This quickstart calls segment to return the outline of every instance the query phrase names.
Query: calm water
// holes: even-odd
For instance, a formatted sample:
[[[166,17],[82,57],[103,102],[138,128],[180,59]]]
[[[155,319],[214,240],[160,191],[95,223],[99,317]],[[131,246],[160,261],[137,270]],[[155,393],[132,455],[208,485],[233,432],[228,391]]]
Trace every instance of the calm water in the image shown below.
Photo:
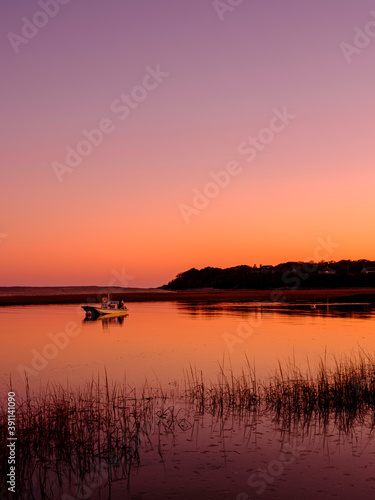
[[[322,356],[330,362],[357,352],[360,348],[375,352],[375,314],[371,306],[363,304],[317,304],[313,310],[308,303],[293,307],[271,304],[244,304],[190,305],[175,303],[130,303],[129,316],[120,321],[114,320],[83,321],[83,311],[75,305],[8,307],[0,309],[2,394],[6,392],[6,382],[10,373],[16,393],[22,394],[24,386],[22,372],[27,371],[31,387],[36,390],[47,383],[68,383],[73,387],[106,370],[113,380],[125,381],[131,386],[142,386],[146,379],[152,385],[168,388],[183,387],[185,370],[192,366],[202,371],[207,380],[216,380],[220,364],[239,372],[247,360],[256,368],[258,378],[267,378],[274,370],[278,360],[294,359],[301,367],[307,366],[307,356],[313,368]],[[333,419],[324,430],[318,421],[308,427],[298,426],[287,430],[270,415],[264,414],[222,418],[211,414],[198,415],[193,408],[184,408],[182,415],[184,424],[169,432],[166,425],[160,438],[160,428],[140,445],[140,464],[125,479],[115,457],[111,466],[117,479],[109,493],[105,480],[99,482],[96,477],[82,478],[86,488],[86,498],[183,499],[220,499],[247,500],[256,498],[273,499],[360,498],[373,499],[375,491],[375,449],[372,437],[371,422],[363,421],[348,433],[339,428]],[[73,483],[62,482],[52,498],[81,498],[75,492]],[[34,498],[42,498],[35,483]],[[168,404],[166,406],[164,422],[168,423]]]
[[[10,307],[0,308],[1,339],[0,364],[2,378],[8,380],[11,373],[14,386],[21,391],[23,385],[20,373],[26,370],[32,387],[48,381],[63,383],[67,380],[73,385],[104,372],[105,367],[113,379],[126,379],[130,385],[141,386],[146,379],[151,383],[174,384],[183,382],[183,371],[191,366],[203,371],[207,379],[216,379],[220,363],[239,371],[246,362],[246,356],[255,367],[259,378],[268,377],[278,362],[292,357],[303,367],[308,356],[312,367],[320,357],[326,356],[328,360],[358,351],[359,346],[375,352],[375,310],[365,305],[318,304],[313,311],[308,304],[295,307],[259,304],[225,304],[198,306],[161,302],[156,303],[132,303],[129,307],[129,315],[120,322],[116,317],[111,320],[84,321],[84,311],[77,305],[61,305]]]

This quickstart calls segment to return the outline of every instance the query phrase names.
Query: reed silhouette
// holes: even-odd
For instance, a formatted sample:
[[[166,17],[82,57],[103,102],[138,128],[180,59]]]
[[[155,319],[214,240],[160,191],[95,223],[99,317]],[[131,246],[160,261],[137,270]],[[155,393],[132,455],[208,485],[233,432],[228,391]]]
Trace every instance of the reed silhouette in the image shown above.
[[[301,369],[292,361],[279,365],[272,376],[261,382],[257,380],[255,371],[248,361],[239,375],[220,364],[216,382],[207,382],[202,372],[191,367],[185,372],[183,385],[165,391],[160,384],[154,388],[146,382],[141,388],[129,388],[126,383],[109,382],[106,371],[102,378],[91,379],[83,387],[73,388],[57,385],[47,385],[36,394],[32,394],[26,377],[24,398],[17,397],[16,416],[18,498],[53,498],[68,485],[70,490],[74,489],[76,498],[85,498],[83,488],[86,484],[108,490],[109,498],[113,482],[121,479],[129,481],[131,473],[142,463],[142,450],[153,449],[163,461],[163,440],[178,433],[192,431],[198,417],[208,414],[224,421],[231,417],[237,426],[244,417],[256,424],[257,415],[270,414],[281,432],[307,432],[317,424],[324,430],[333,424],[337,431],[348,433],[359,425],[372,429],[375,424],[375,357],[360,350],[357,355],[328,364],[326,358],[321,360],[317,370]],[[2,399],[0,411],[0,450],[2,458],[7,456],[7,434],[8,430],[7,401]],[[5,458],[1,463],[1,491],[7,491],[6,479],[8,465]]]

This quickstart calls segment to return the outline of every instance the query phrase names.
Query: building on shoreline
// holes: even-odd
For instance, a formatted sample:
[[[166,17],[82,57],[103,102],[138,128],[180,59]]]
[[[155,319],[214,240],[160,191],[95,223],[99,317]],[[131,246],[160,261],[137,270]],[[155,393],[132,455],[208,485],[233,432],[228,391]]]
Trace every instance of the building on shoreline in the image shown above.
[[[375,274],[375,267],[364,267],[361,271],[361,273],[366,274]]]

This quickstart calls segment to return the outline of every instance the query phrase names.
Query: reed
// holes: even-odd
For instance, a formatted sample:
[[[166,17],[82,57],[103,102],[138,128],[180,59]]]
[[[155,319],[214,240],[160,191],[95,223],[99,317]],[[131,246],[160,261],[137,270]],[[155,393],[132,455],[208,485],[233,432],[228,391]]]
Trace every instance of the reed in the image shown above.
[[[141,443],[151,442],[150,437],[156,425],[161,435],[173,431],[174,421],[174,410],[166,411],[166,398],[160,391],[145,384],[140,392],[127,388],[125,384],[110,383],[105,372],[104,381],[98,379],[87,382],[85,386],[74,390],[57,385],[49,385],[41,389],[37,395],[31,395],[26,378],[26,398],[18,402],[16,410],[17,460],[17,471],[19,485],[28,485],[29,491],[24,493],[26,498],[32,498],[32,490],[38,485],[38,489],[43,492],[42,498],[50,498],[47,492],[53,489],[52,482],[60,484],[72,473],[79,478],[84,478],[97,473],[98,464],[106,467],[104,486],[109,487],[115,476],[128,477],[131,469],[139,465],[139,450]],[[2,401],[0,413],[0,452],[2,457],[7,457],[7,414],[6,401]],[[8,465],[4,459],[0,466],[2,481],[7,477]],[[81,493],[78,485],[76,493],[78,498]],[[7,490],[5,482],[1,486],[3,491]]]
[[[349,415],[358,415],[362,413],[375,410],[375,357],[367,354],[363,350],[353,357],[340,360],[334,359],[334,365],[328,364],[326,359],[321,359],[318,365],[318,369],[313,372],[308,362],[308,368],[303,372],[292,359],[282,365],[280,361],[275,373],[265,381],[261,383],[257,381],[255,369],[248,364],[246,370],[242,370],[241,375],[235,375],[232,368],[225,370],[223,365],[219,365],[219,372],[218,381],[207,383],[204,379],[202,371],[194,370],[191,366],[185,375],[185,384],[188,400],[193,403],[199,411],[207,411],[223,413],[230,411],[242,412],[253,409],[261,405],[268,410],[276,413],[289,412],[296,416],[300,416],[313,414],[320,415],[339,413],[345,413]]]
[[[362,422],[364,418],[370,416],[374,424],[375,406],[375,358],[360,350],[355,356],[340,360],[334,359],[334,366],[329,366],[325,359],[321,359],[317,371],[313,374],[309,369],[303,373],[292,361],[283,366],[281,366],[263,387],[263,399],[268,411],[274,412],[277,418],[283,422],[284,427],[289,427],[292,420],[297,420],[309,424],[313,419],[321,422],[326,425],[333,417],[340,430],[348,431],[357,422]]]
[[[326,426],[332,421],[340,430],[347,432],[360,422],[375,427],[375,357],[360,351],[356,356],[336,361],[333,366],[322,358],[316,370],[302,370],[292,361],[279,365],[273,375],[265,381],[258,382],[254,368],[248,363],[239,374],[235,374],[231,366],[220,365],[217,381],[207,381],[202,371],[190,367],[186,372],[184,390],[165,392],[161,385],[152,388],[147,382],[140,389],[129,388],[126,383],[111,382],[105,372],[104,377],[90,380],[82,387],[74,389],[55,384],[44,387],[35,395],[31,393],[27,378],[25,399],[17,398],[16,417],[18,483],[24,498],[33,498],[33,490],[38,489],[42,498],[54,498],[57,489],[79,477],[81,480],[75,486],[77,498],[84,497],[82,488],[86,478],[98,475],[98,467],[106,467],[99,487],[111,489],[111,484],[119,478],[129,478],[131,471],[139,466],[141,459],[140,449],[155,449],[163,460],[162,441],[166,436],[191,430],[198,418],[208,413],[221,419],[249,417],[253,418],[258,412],[270,414],[282,430],[290,432],[291,426],[307,427],[317,422]],[[0,452],[2,457],[7,457],[7,401],[3,399],[0,406]],[[7,462],[2,459],[0,466],[2,491],[6,491]]]
[[[256,409],[260,404],[262,400],[262,395],[261,386],[258,384],[254,367],[253,369],[248,362],[246,369],[243,369],[239,375],[235,375],[232,368],[226,370],[223,364],[219,365],[219,373],[217,381],[207,383],[204,378],[202,371],[198,371],[190,366],[190,368],[185,374],[185,383],[186,397],[189,403],[195,405],[198,412],[203,413],[206,411],[221,416],[227,415],[233,413],[239,414]]]

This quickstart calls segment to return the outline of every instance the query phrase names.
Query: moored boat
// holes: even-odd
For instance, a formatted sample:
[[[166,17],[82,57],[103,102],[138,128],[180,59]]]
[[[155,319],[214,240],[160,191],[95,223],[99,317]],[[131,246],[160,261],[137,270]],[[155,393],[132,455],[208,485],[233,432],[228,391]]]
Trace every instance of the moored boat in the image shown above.
[[[111,317],[118,316],[125,316],[128,314],[128,310],[123,301],[114,301],[109,298],[103,298],[102,304],[100,306],[94,305],[86,305],[80,306],[85,310],[87,318],[93,318],[101,316]]]

